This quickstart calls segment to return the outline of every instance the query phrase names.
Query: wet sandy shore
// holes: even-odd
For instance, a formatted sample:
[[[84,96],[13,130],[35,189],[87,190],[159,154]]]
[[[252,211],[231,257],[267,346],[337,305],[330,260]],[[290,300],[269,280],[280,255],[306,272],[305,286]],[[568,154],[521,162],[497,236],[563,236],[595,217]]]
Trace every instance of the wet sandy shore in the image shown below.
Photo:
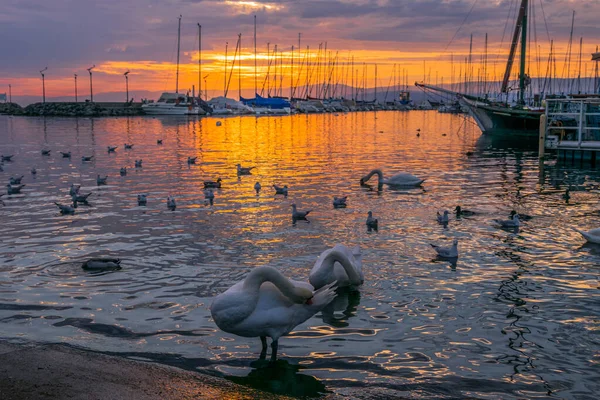
[[[33,344],[15,344],[0,342],[0,399],[6,400],[45,399],[86,399],[139,400],[204,399],[283,399],[286,397],[277,396],[238,385],[223,379],[166,366],[85,351],[61,345]]]

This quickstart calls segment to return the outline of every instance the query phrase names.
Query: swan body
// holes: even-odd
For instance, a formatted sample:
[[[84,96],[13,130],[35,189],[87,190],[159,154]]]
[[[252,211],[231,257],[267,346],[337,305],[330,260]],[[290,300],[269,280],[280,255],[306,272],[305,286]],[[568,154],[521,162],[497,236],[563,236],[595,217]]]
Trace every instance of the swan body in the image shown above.
[[[25,185],[24,184],[20,185],[12,185],[8,184],[7,187],[7,193],[8,195],[21,193],[20,192],[21,190]]]
[[[68,152],[59,152],[61,153],[63,158],[69,158],[71,157],[71,153],[70,151]]]
[[[273,267],[263,266],[252,270],[245,279],[237,283],[216,297],[210,307],[212,317],[218,327],[223,331],[243,337],[260,337],[263,344],[262,357],[266,352],[266,337],[271,337],[273,341],[271,359],[275,361],[279,337],[289,333],[298,325],[304,322],[328,305],[336,297],[334,284],[327,285],[316,291],[309,283],[289,280]]]
[[[255,190],[257,195],[258,195],[262,187],[260,183],[261,182],[256,182],[254,186],[254,190]]]
[[[107,149],[109,153],[111,152],[115,152],[117,148],[117,146],[107,146]]]
[[[87,194],[82,195],[77,192],[78,193],[73,194],[72,197],[73,202],[87,203],[87,198],[92,194],[91,192]]]
[[[88,162],[93,160],[91,159],[95,156],[82,156],[82,162]]]
[[[140,159],[139,160],[135,160],[135,167],[137,168],[141,168],[142,166],[142,161],[144,160]]]
[[[377,230],[378,228],[378,221],[377,219],[373,217],[372,211],[369,211],[368,214],[367,221],[366,219],[366,224],[369,229],[373,229]]]
[[[343,196],[345,197],[334,197],[333,200],[333,204],[334,208],[343,208],[347,206],[346,202],[347,200],[347,196]]]
[[[221,182],[222,182],[221,178],[219,178],[215,181],[204,181],[204,188],[221,188]]]
[[[125,176],[127,173],[127,169],[126,167],[122,167],[121,169],[120,167],[120,174],[121,176]]]
[[[167,200],[167,204],[168,208],[172,210],[172,211],[175,210],[176,206],[176,202],[174,197],[168,196]]]
[[[586,232],[578,229],[574,229],[583,236],[587,241],[591,243],[600,244],[600,228],[596,228]]]
[[[305,219],[307,216],[312,210],[302,211],[298,211],[295,203],[291,205],[292,209],[292,218],[295,219]]]
[[[46,156],[50,155],[51,150],[46,149],[42,149],[41,151],[41,155],[46,155]]]
[[[108,182],[107,181],[108,176],[102,177],[99,175],[97,175],[97,185],[104,185]]]
[[[386,184],[392,186],[420,186],[424,181],[424,179],[421,179],[411,174],[402,172],[395,175],[387,179],[385,179],[381,170],[379,169],[374,169],[367,175],[360,179],[360,183],[365,184],[373,175],[378,174],[378,181],[379,185]]]
[[[75,214],[76,202],[73,203],[73,206],[65,205],[55,202],[55,204],[60,210],[61,214]]]
[[[495,219],[494,221],[502,227],[505,228],[515,228],[520,226],[519,214],[514,214],[511,219],[507,220],[503,220]]]
[[[309,276],[309,282],[317,289],[329,284],[336,282],[338,288],[351,287],[356,287],[362,285],[364,281],[364,276],[362,272],[362,257],[359,245],[351,249],[346,246],[341,244],[337,244],[333,248],[326,250],[319,256],[312,269]]]
[[[21,184],[21,180],[23,179],[24,175],[23,175],[19,177],[10,177],[9,179],[9,183],[12,185],[17,185]]]
[[[455,211],[454,209],[457,218],[464,216],[466,217],[475,215],[476,213],[472,211],[463,209],[462,210],[461,206],[456,206]]]
[[[458,251],[457,244],[458,246],[458,241],[459,240],[455,239],[452,246],[450,247],[444,247],[432,244],[430,244],[435,251],[437,252],[438,256],[445,258],[454,258],[458,257]]]
[[[120,259],[108,258],[93,258],[83,263],[82,268],[88,270],[100,270],[117,269],[121,269],[120,265],[121,261]]]
[[[443,215],[438,212],[437,213],[437,222],[441,224],[448,224],[449,220],[449,211],[445,210],[443,214]]]
[[[237,174],[240,175],[249,175],[251,174],[251,170],[255,168],[256,167],[242,167],[241,164],[237,164]]]
[[[276,194],[281,194],[285,196],[289,195],[288,194],[288,189],[287,185],[285,185],[282,187],[279,186],[275,184],[273,186],[274,190],[275,188]]]

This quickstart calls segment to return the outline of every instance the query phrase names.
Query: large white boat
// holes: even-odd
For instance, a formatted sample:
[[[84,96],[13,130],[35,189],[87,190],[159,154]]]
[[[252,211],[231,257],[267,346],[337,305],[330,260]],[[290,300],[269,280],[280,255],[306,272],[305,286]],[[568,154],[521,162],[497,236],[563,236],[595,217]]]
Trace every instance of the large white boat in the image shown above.
[[[183,94],[170,92],[164,92],[160,97],[157,102],[148,102],[142,105],[142,108],[145,113],[149,115],[194,115],[205,114],[204,110],[200,109],[195,103],[192,97]]]

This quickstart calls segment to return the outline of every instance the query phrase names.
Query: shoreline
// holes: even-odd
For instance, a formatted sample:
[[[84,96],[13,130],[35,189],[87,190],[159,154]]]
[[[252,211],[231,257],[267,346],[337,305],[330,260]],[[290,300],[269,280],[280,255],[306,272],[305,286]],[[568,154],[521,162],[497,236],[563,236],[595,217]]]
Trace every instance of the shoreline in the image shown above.
[[[0,356],[2,360],[0,367],[0,398],[5,400],[46,399],[63,399],[72,398],[126,400],[223,399],[229,398],[244,399],[264,399],[271,400],[288,398],[236,384],[225,379],[151,362],[137,361],[122,357],[75,348],[64,344],[50,344],[34,343],[16,344],[0,339]]]

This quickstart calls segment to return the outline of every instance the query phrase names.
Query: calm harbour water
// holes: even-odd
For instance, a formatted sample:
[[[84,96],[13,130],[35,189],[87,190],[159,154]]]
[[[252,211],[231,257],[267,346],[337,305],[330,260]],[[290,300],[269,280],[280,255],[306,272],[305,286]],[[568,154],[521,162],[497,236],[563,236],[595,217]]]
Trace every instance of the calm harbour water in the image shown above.
[[[333,393],[351,398],[413,397],[422,398],[525,398],[546,397],[592,399],[599,393],[600,246],[587,244],[571,227],[600,228],[599,196],[600,172],[547,160],[540,170],[535,147],[516,147],[482,135],[469,119],[453,115],[416,111],[290,116],[226,118],[218,128],[214,119],[161,118],[49,119],[0,116],[0,154],[15,154],[14,162],[5,162],[0,179],[25,174],[23,194],[3,197],[0,214],[0,337],[14,340],[56,342],[173,365],[225,377],[239,383],[301,397]],[[257,266],[272,265],[289,277],[305,281],[318,254],[339,242],[362,247],[365,282],[359,293],[343,293],[327,308],[281,339],[277,367],[256,366],[261,341],[228,335],[215,328],[208,308],[212,299]],[[359,186],[359,178],[378,166],[386,175],[404,170],[426,179],[422,189],[379,191]],[[80,206],[74,216],[61,216],[53,201],[67,202],[70,183],[82,184],[81,193],[91,192],[89,207]],[[92,256],[122,257],[123,270],[97,274],[82,271],[81,263]],[[491,220],[506,217],[512,209],[534,217],[516,232],[497,229]],[[460,256],[455,266],[435,258],[429,243],[448,244],[458,237]],[[451,220],[447,229],[436,223],[435,212],[459,205],[479,213],[473,217]],[[205,204],[202,181],[224,179],[213,206]],[[308,222],[292,224],[290,204],[295,202],[300,209],[313,209]],[[379,232],[367,232],[365,221],[369,209],[379,218]],[[332,209],[332,196],[349,195],[347,209]],[[252,176],[236,177],[235,164],[257,167]],[[289,197],[275,196],[272,183],[289,185]],[[177,199],[177,210],[168,211],[165,200],[170,193]],[[137,207],[137,193],[148,193],[148,207]],[[96,186],[96,175],[109,175],[107,186]],[[264,188],[257,198],[252,187],[259,180]],[[187,156],[199,156],[197,165],[187,165]],[[49,158],[39,154],[43,146],[53,150]],[[94,155],[94,161],[82,164],[81,155]],[[561,196],[571,186],[571,200],[567,203]],[[59,152],[71,150],[72,159],[62,159]],[[117,152],[108,154],[107,145],[119,145]],[[119,167],[128,166],[127,176],[119,176]],[[143,168],[134,168],[134,160],[142,158]],[[123,143],[135,143],[133,150],[124,150]]]

